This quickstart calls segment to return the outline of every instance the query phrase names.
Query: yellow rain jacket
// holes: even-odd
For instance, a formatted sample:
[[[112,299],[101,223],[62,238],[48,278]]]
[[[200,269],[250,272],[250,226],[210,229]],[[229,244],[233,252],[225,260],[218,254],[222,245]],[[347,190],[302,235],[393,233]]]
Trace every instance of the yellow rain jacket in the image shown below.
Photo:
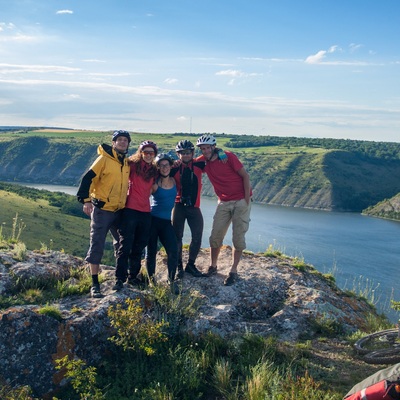
[[[91,202],[96,206],[104,210],[115,212],[125,207],[126,199],[128,190],[129,176],[130,168],[126,157],[118,157],[118,153],[109,145],[103,144],[98,147],[97,152],[99,155],[92,165],[87,173],[83,177],[77,194],[78,200],[82,203]]]

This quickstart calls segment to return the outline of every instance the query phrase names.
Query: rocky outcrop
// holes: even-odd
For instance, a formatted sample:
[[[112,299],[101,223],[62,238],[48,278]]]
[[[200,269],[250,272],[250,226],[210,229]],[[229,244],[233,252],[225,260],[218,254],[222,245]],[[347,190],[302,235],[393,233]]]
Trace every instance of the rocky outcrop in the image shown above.
[[[363,214],[376,217],[395,220],[400,222],[400,193],[395,196],[391,198],[378,203],[377,205],[370,207],[363,211]]]
[[[294,259],[269,257],[261,255],[245,254],[240,265],[240,280],[232,286],[223,286],[223,280],[229,270],[231,251],[230,247],[224,247],[221,252],[218,273],[212,277],[194,278],[187,274],[181,282],[182,296],[193,295],[200,297],[201,305],[196,316],[184,322],[181,328],[195,336],[211,331],[228,339],[247,332],[263,335],[276,335],[280,340],[295,341],[303,335],[314,336],[316,324],[324,320],[334,320],[346,330],[353,331],[362,326],[366,314],[374,311],[366,303],[353,297],[348,296],[311,267],[296,267]],[[111,345],[108,339],[112,332],[107,312],[108,308],[129,298],[141,298],[150,315],[154,307],[149,306],[148,290],[142,290],[126,285],[122,291],[116,293],[111,289],[114,282],[114,271],[113,267],[101,266],[105,280],[102,287],[105,296],[100,299],[92,299],[87,295],[59,299],[53,302],[60,310],[62,318],[56,319],[41,312],[38,305],[12,307],[2,310],[0,316],[0,378],[13,386],[25,384],[31,386],[36,394],[51,399],[51,393],[64,382],[62,374],[55,369],[55,361],[67,354],[85,360],[87,364],[96,365]],[[25,261],[15,261],[10,252],[0,252],[1,295],[6,296],[11,294],[16,285],[33,279],[37,282],[51,282],[72,278],[73,272],[85,266],[83,260],[56,251],[43,254],[28,252]],[[166,258],[159,254],[157,264],[157,284],[166,284]],[[205,270],[209,263],[208,251],[202,249],[197,264]]]

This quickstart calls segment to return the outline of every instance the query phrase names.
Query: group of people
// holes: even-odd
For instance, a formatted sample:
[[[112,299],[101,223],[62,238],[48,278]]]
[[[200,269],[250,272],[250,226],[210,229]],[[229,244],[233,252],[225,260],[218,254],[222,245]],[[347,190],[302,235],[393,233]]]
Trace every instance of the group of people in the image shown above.
[[[168,279],[173,293],[178,294],[179,288],[175,281],[188,273],[195,277],[208,277],[218,272],[217,262],[223,240],[231,223],[233,248],[231,269],[223,284],[228,286],[234,284],[238,278],[237,268],[243,251],[246,247],[245,236],[249,226],[252,193],[248,174],[237,156],[231,152],[217,149],[215,136],[205,134],[198,138],[196,145],[202,153],[195,159],[195,145],[189,140],[180,140],[175,147],[178,160],[165,153],[159,154],[157,144],[150,140],[142,142],[133,156],[127,157],[131,137],[128,131],[120,130],[113,133],[111,145],[103,144],[98,147],[98,157],[84,175],[77,193],[78,200],[83,204],[83,211],[91,218],[90,233],[90,245],[85,260],[89,263],[92,279],[91,296],[95,298],[102,297],[98,275],[107,234],[112,233],[116,262],[116,281],[113,289],[117,291],[123,288],[125,282],[139,287],[146,280],[154,280],[158,242],[162,244],[167,254]],[[200,272],[195,263],[201,247],[204,222],[200,207],[203,173],[207,174],[218,198],[218,203],[214,218],[210,237],[211,259],[207,272]],[[184,229],[186,220],[191,232],[187,263],[184,267],[182,250]],[[141,274],[141,263],[145,250],[147,275]]]

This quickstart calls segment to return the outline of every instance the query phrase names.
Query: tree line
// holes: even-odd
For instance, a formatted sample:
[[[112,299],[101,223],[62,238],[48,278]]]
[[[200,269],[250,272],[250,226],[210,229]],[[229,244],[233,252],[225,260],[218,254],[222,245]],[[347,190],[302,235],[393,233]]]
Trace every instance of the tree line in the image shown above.
[[[400,160],[400,143],[390,142],[380,142],[359,140],[341,139],[319,138],[286,137],[268,136],[240,135],[230,135],[230,140],[224,145],[229,148],[247,148],[252,147],[275,146],[298,147],[304,146],[307,147],[342,150],[362,154],[374,158]]]

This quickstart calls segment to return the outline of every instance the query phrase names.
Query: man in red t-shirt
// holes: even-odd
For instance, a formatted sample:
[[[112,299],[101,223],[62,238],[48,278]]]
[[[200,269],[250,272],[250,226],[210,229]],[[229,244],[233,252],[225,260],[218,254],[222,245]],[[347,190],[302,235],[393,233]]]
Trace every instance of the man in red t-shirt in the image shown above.
[[[238,278],[237,267],[244,249],[246,248],[245,235],[249,227],[251,203],[251,189],[249,176],[242,164],[235,154],[227,151],[223,153],[227,156],[227,161],[222,160],[222,154],[216,148],[216,139],[211,135],[207,134],[200,137],[197,141],[197,145],[203,154],[197,160],[206,162],[205,170],[218,198],[218,205],[214,216],[212,230],[210,238],[211,256],[211,265],[208,270],[208,274],[211,275],[217,272],[217,264],[218,258],[223,241],[230,224],[232,223],[232,241],[233,245],[232,264],[230,272],[228,276],[224,281],[224,285],[228,286],[233,284]]]

